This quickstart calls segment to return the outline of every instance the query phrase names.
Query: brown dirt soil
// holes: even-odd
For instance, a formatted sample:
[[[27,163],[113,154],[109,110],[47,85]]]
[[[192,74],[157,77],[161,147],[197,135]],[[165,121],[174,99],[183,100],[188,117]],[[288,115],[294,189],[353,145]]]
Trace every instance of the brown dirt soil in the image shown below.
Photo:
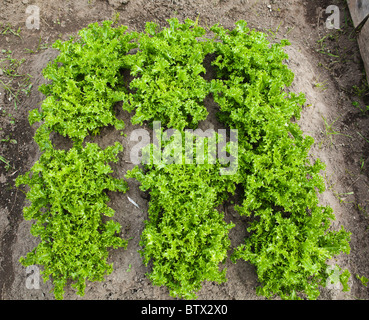
[[[161,0],[85,0],[65,1],[27,0],[20,1],[0,0],[0,60],[5,58],[12,51],[11,58],[26,59],[17,71],[22,76],[12,80],[0,71],[0,80],[15,92],[20,89],[16,100],[0,82],[0,155],[9,162],[10,167],[0,160],[0,299],[54,299],[50,282],[40,283],[40,289],[26,289],[26,270],[19,262],[19,258],[35,247],[39,241],[28,232],[32,222],[23,220],[22,209],[25,204],[25,194],[14,186],[15,177],[29,170],[41,155],[33,139],[35,128],[29,126],[27,118],[30,110],[40,105],[44,97],[36,88],[46,80],[42,77],[42,69],[58,54],[48,46],[58,38],[65,39],[90,23],[109,19],[119,12],[119,23],[126,25],[132,30],[142,31],[146,21],[155,21],[164,26],[168,18],[176,16],[182,21],[186,18],[195,19],[199,16],[200,24],[204,27],[219,23],[230,29],[238,19],[245,19],[251,28],[269,33],[273,41],[288,38],[292,45],[286,48],[289,58],[286,62],[295,74],[295,80],[290,90],[306,93],[308,107],[304,108],[299,123],[305,134],[312,136],[316,142],[311,151],[311,159],[320,158],[327,166],[324,174],[328,190],[320,195],[321,203],[332,206],[336,216],[331,228],[338,230],[342,224],[352,235],[350,255],[339,255],[337,260],[343,268],[348,268],[352,275],[349,282],[352,291],[343,293],[338,285],[332,285],[322,289],[320,299],[369,299],[368,289],[357,279],[355,275],[369,277],[369,235],[368,231],[369,195],[368,163],[369,157],[369,138],[369,112],[363,113],[351,103],[356,100],[362,108],[369,104],[368,88],[354,30],[348,10],[344,0],[225,0]],[[109,261],[114,262],[114,271],[104,282],[88,283],[84,297],[76,296],[73,289],[66,288],[65,299],[170,299],[167,288],[154,287],[144,274],[150,269],[144,266],[138,252],[140,236],[147,216],[148,201],[146,195],[138,189],[138,183],[129,179],[130,190],[125,195],[110,193],[111,207],[116,210],[115,218],[123,227],[122,237],[131,238],[127,249],[111,250]],[[198,295],[200,299],[263,299],[254,293],[258,282],[254,267],[246,262],[239,261],[235,264],[226,261],[228,282],[224,284],[205,283]],[[134,166],[129,161],[129,151],[133,144],[129,140],[130,132],[137,127],[130,124],[128,115],[117,106],[118,117],[126,120],[125,138],[111,128],[105,128],[98,137],[92,139],[103,148],[120,140],[124,147],[118,163],[113,165],[116,177],[121,177]],[[232,248],[244,241],[247,219],[239,216],[230,203],[225,203],[226,221],[233,221],[237,226],[230,231]],[[341,13],[341,30],[326,29],[324,9],[331,4],[338,5]],[[25,24],[27,18],[26,9],[30,5],[37,5],[40,9],[41,22],[39,30],[28,30]],[[209,96],[205,102],[210,113],[208,119],[199,125],[203,128],[218,127],[214,116],[216,105]],[[28,95],[22,91],[22,79],[26,79],[28,73],[31,77],[32,87]],[[52,140],[58,148],[69,148],[70,142],[55,135]],[[336,133],[327,135],[323,117]],[[129,202],[127,195],[139,205],[140,210]],[[6,28],[8,22],[12,27],[13,32]]]

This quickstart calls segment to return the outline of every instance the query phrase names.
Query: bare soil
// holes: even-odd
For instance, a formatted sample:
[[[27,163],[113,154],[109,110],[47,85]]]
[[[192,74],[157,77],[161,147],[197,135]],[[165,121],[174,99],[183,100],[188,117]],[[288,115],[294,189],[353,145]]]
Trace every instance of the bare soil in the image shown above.
[[[331,228],[338,230],[342,224],[352,234],[351,254],[337,256],[338,263],[344,268],[348,268],[352,275],[349,282],[352,291],[343,293],[338,284],[322,289],[320,299],[369,299],[368,289],[357,279],[355,275],[369,277],[369,235],[368,231],[369,195],[369,112],[362,112],[351,103],[357,101],[362,109],[369,104],[369,94],[355,33],[345,0],[172,0],[89,0],[61,1],[31,0],[0,0],[0,60],[6,58],[10,49],[12,58],[25,59],[17,72],[24,77],[11,78],[0,71],[0,80],[15,92],[22,87],[21,79],[30,74],[32,87],[28,95],[20,90],[16,100],[0,81],[0,155],[9,162],[10,167],[0,160],[0,300],[53,299],[51,282],[40,283],[40,289],[26,289],[26,269],[19,262],[19,258],[35,247],[39,241],[28,232],[32,222],[23,220],[22,209],[26,204],[24,192],[14,186],[15,177],[29,170],[41,155],[33,139],[35,127],[30,127],[27,119],[29,110],[39,106],[44,97],[36,88],[45,81],[41,71],[58,53],[49,46],[58,38],[67,39],[92,22],[107,20],[120,13],[119,24],[127,25],[130,30],[143,31],[146,21],[156,21],[165,27],[166,19],[177,16],[180,20],[199,18],[199,23],[204,27],[219,23],[230,29],[238,19],[246,20],[251,28],[267,32],[273,42],[287,37],[292,44],[286,50],[290,57],[286,62],[295,74],[295,81],[289,90],[306,93],[308,107],[304,107],[299,123],[305,134],[313,137],[316,142],[311,151],[311,159],[320,158],[326,165],[325,177],[327,189],[320,197],[322,203],[333,207],[336,218]],[[103,282],[88,283],[84,297],[76,296],[73,289],[66,289],[65,299],[170,299],[166,287],[154,287],[144,274],[150,269],[144,266],[138,252],[140,237],[147,214],[148,202],[146,194],[139,190],[137,181],[128,180],[130,189],[126,195],[110,193],[111,207],[116,210],[115,218],[123,227],[122,237],[131,238],[127,249],[112,250],[109,259],[114,265],[114,272]],[[246,262],[239,261],[234,265],[229,259],[226,263],[228,279],[226,284],[205,283],[198,295],[200,299],[264,299],[254,293],[258,282],[254,267]],[[129,160],[129,151],[133,144],[129,140],[130,132],[137,127],[130,124],[130,115],[122,111],[118,104],[117,115],[126,122],[125,137],[121,136],[112,128],[104,128],[99,136],[91,139],[103,148],[119,140],[125,146],[118,163],[113,165],[116,177],[121,177],[134,166]],[[242,243],[246,233],[247,219],[240,217],[229,202],[224,205],[225,219],[237,223],[230,233],[232,248]],[[338,5],[341,15],[341,30],[326,29],[326,16],[323,10],[331,4]],[[40,30],[27,29],[25,23],[27,18],[26,9],[30,4],[40,7]],[[216,105],[209,96],[205,102],[210,113],[208,119],[199,125],[203,128],[217,127],[215,116]],[[71,142],[54,134],[53,140],[57,148],[69,148]],[[134,200],[141,208],[136,208],[126,196]],[[9,23],[13,32],[5,29]],[[324,120],[331,126],[328,132]]]

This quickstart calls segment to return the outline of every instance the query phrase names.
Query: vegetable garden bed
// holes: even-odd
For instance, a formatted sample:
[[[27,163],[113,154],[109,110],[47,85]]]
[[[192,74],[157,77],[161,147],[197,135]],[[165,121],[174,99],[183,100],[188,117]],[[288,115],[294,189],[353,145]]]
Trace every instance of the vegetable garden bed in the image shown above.
[[[34,136],[37,148],[33,164],[16,179],[17,190],[25,193],[28,201],[24,203],[24,218],[37,223],[23,223],[23,235],[28,229],[28,244],[21,246],[22,255],[13,255],[13,263],[20,270],[26,266],[37,266],[48,281],[44,285],[57,299],[82,297],[89,298],[95,288],[117,288],[129,295],[128,290],[148,292],[155,296],[191,299],[211,296],[230,285],[236,288],[235,280],[253,273],[253,280],[245,280],[249,294],[255,298],[316,299],[334,289],[334,294],[345,294],[367,279],[350,266],[342,253],[350,254],[350,242],[357,237],[347,225],[336,201],[327,201],[326,193],[333,190],[327,176],[332,170],[328,152],[318,157],[323,145],[334,144],[332,136],[344,139],[352,136],[334,130],[324,117],[326,139],[308,130],[301,117],[313,102],[310,92],[300,93],[301,70],[295,77],[297,52],[288,40],[273,38],[273,32],[255,31],[241,18],[228,28],[216,23],[211,26],[200,26],[199,20],[171,18],[162,24],[147,22],[143,31],[133,31],[117,23],[117,19],[91,24],[69,39],[57,40],[53,46],[59,52],[45,51],[51,58],[42,75],[49,81],[38,87],[43,96],[39,107],[29,110],[29,121],[36,129]],[[138,132],[160,137],[164,132],[153,132],[152,125],[159,120],[162,131],[174,129],[175,134],[170,137],[163,135],[161,143],[151,145],[151,162],[137,166],[132,157]],[[201,140],[195,133],[218,129],[218,134]],[[203,161],[199,161],[198,143],[200,139],[205,147]],[[183,145],[195,151],[188,163]],[[223,149],[211,150],[211,140],[219,144],[223,140]],[[341,203],[343,195],[351,195],[350,190],[334,194]],[[12,288],[20,287],[24,279],[16,278]],[[230,164],[236,164],[236,170],[224,174]],[[131,257],[136,257],[132,274]],[[231,131],[237,139],[229,142]],[[357,134],[365,140],[365,131]],[[224,161],[220,155],[235,162]]]

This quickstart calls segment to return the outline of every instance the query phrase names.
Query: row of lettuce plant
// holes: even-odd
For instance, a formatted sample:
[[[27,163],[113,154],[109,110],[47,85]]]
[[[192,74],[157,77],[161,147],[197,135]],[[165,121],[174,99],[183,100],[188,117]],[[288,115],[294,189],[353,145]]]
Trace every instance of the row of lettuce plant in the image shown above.
[[[117,154],[123,150],[122,145],[118,143],[103,150],[95,143],[85,143],[84,138],[90,134],[97,134],[102,127],[113,124],[119,130],[124,129],[124,123],[116,118],[113,109],[115,102],[123,100],[125,95],[123,79],[121,72],[127,65],[126,55],[135,45],[131,41],[135,34],[126,32],[127,27],[112,28],[112,22],[106,21],[101,26],[96,23],[80,31],[77,39],[73,38],[64,42],[56,41],[52,47],[60,51],[56,59],[47,65],[42,74],[51,82],[38,88],[46,97],[40,108],[33,109],[29,116],[30,125],[40,121],[40,125],[35,134],[35,139],[42,153],[40,158],[26,174],[17,178],[16,185],[27,184],[29,189],[26,196],[31,204],[24,208],[24,219],[36,221],[31,228],[31,233],[40,240],[37,246],[19,261],[25,266],[36,265],[43,266],[42,274],[45,281],[51,278],[54,286],[53,291],[56,299],[63,299],[65,288],[70,282],[80,296],[84,295],[87,281],[101,281],[113,271],[113,265],[108,263],[108,248],[127,247],[127,241],[120,236],[121,224],[105,217],[114,217],[114,210],[107,205],[109,198],[106,191],[126,192],[128,188],[126,180],[113,178],[109,163],[118,161]],[[53,145],[49,135],[54,132],[72,140],[74,145],[68,150],[58,150]]]

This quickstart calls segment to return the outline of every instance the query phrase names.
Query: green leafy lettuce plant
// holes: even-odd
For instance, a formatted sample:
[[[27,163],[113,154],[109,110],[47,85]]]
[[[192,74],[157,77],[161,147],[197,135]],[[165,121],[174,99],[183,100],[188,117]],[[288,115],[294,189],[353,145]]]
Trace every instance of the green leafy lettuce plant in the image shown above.
[[[40,113],[36,108],[32,112],[32,120],[37,121],[44,121],[51,130],[75,140],[83,140],[87,135],[99,133],[99,128],[110,125],[114,125],[116,129],[120,130],[124,128],[124,122],[116,118],[113,109],[114,104],[125,99],[126,95],[123,76],[123,70],[129,66],[129,51],[138,45],[133,41],[137,36],[136,32],[126,32],[127,26],[121,26],[113,29],[111,21],[106,21],[101,25],[95,23],[80,31],[77,38],[72,38],[66,41],[57,40],[52,46],[59,51],[59,55],[42,71],[45,78],[52,81],[47,84],[41,85],[39,89],[46,97],[41,106]]]
[[[130,83],[131,92],[129,101],[125,101],[124,108],[135,112],[131,120],[132,124],[141,124],[145,121],[161,121],[162,125],[173,129],[195,128],[199,121],[206,119],[208,113],[203,104],[203,100],[209,93],[209,84],[202,76],[206,71],[203,65],[204,57],[214,49],[210,41],[199,41],[207,32],[195,22],[187,18],[182,25],[177,18],[168,19],[169,27],[161,29],[156,23],[148,22],[145,28],[145,33],[140,34],[138,41],[138,52],[131,58],[131,74],[136,77]]]
[[[84,295],[86,280],[93,281],[102,281],[104,277],[112,272],[112,264],[107,264],[108,248],[127,247],[127,241],[119,237],[121,226],[112,220],[104,221],[103,216],[113,217],[115,211],[106,205],[109,200],[106,190],[123,192],[127,191],[127,183],[122,179],[116,179],[110,176],[112,170],[108,163],[117,161],[116,154],[123,149],[118,143],[103,150],[95,144],[88,143],[85,148],[76,145],[68,151],[51,148],[42,154],[40,158],[26,174],[17,178],[16,186],[23,184],[30,186],[26,197],[30,201],[30,205],[24,208],[24,219],[36,221],[31,228],[31,235],[40,238],[40,244],[19,261],[25,266],[40,264],[44,268],[42,272],[45,281],[51,277],[54,285],[54,294],[57,299],[63,299],[64,289],[69,279],[73,281],[72,287],[77,288],[77,294]]]
[[[226,268],[220,269],[220,263],[225,262],[230,245],[228,235],[229,231],[235,224],[224,222],[224,214],[216,209],[227,197],[235,192],[235,185],[228,176],[219,174],[222,167],[218,160],[210,163],[206,147],[203,163],[186,164],[185,156],[182,152],[182,148],[171,139],[171,146],[169,150],[164,148],[161,162],[156,164],[152,161],[142,169],[137,166],[127,173],[127,178],[134,178],[141,183],[140,189],[144,191],[150,190],[150,198],[148,214],[140,244],[143,248],[140,252],[144,259],[145,266],[152,261],[152,269],[148,274],[149,279],[157,286],[165,285],[169,289],[171,296],[188,299],[196,299],[196,292],[200,290],[205,280],[221,283],[226,281]],[[191,143],[195,148],[195,136],[190,134]],[[166,164],[165,161],[172,156],[175,162]],[[209,138],[203,138],[206,146]],[[155,151],[155,145],[147,146]],[[173,156],[173,150],[180,151]]]

